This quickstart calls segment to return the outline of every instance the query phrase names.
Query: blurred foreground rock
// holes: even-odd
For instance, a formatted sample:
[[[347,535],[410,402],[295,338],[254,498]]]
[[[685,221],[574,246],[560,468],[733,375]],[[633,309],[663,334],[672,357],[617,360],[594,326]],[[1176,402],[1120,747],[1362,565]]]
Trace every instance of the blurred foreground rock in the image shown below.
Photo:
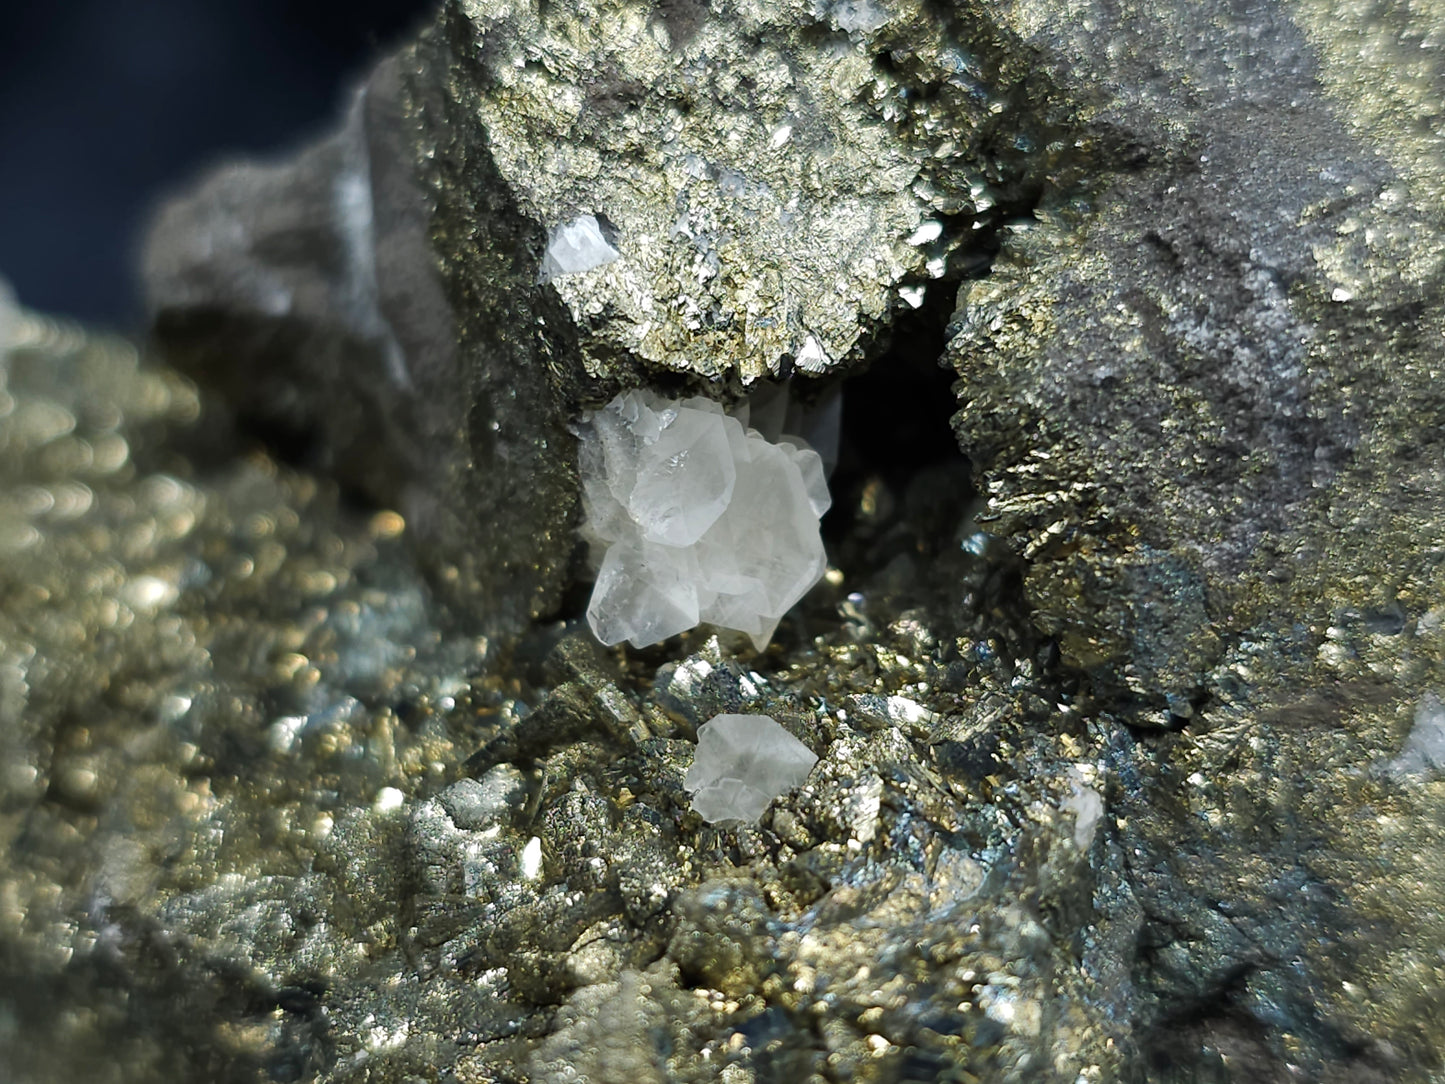
[[[1310,0],[1288,6],[961,4],[948,15],[867,3],[759,10],[620,6],[603,35],[574,8],[451,4],[423,41],[381,66],[343,133],[285,166],[224,172],[163,216],[149,257],[161,339],[217,396],[121,343],[6,309],[0,419],[0,1068],[25,1084],[100,1081],[1431,1081],[1445,1071],[1445,476],[1442,354],[1439,4],[1375,12]],[[829,356],[819,380],[882,355],[870,381],[903,377],[909,337],[887,331],[935,260],[959,300],[943,359],[957,375],[959,458],[921,463],[906,443],[860,465],[870,414],[848,395],[830,572],[762,654],[694,632],[643,652],[598,648],[575,613],[539,622],[568,586],[577,480],[565,423],[576,409],[631,383],[735,395],[749,377],[805,370],[805,346],[745,303],[777,274]],[[720,712],[770,715],[820,758],[809,778],[751,825],[703,823],[683,786],[698,727]],[[549,230],[591,213],[619,259],[541,283]],[[282,465],[237,435],[232,408],[294,433],[322,426],[312,468]],[[668,280],[670,261],[711,250],[716,272]],[[796,185],[801,234],[766,216]],[[819,230],[846,288],[817,273]],[[341,499],[342,480],[380,502],[365,510]]]

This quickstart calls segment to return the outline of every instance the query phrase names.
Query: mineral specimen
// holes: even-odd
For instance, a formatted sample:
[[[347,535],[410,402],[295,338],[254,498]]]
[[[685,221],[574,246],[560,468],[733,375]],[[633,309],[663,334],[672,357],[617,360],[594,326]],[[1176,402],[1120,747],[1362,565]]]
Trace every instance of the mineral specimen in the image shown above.
[[[1353,44],[1363,35],[1390,36],[1388,19],[1345,4],[1307,3],[1298,10],[1269,4],[1248,17],[1221,14],[1217,5],[1178,5],[1178,18],[1025,19],[1017,25],[1043,56],[1069,57],[1069,76],[1101,131],[1128,132],[1121,173],[1086,197],[1091,214],[1060,200],[1001,231],[1001,249],[988,277],[964,286],[946,358],[960,377],[956,431],[987,492],[986,521],[1029,560],[1023,574],[1035,625],[1102,689],[1138,706],[1136,721],[1170,726],[1213,698],[1211,672],[1277,608],[1273,586],[1296,576],[1303,556],[1337,534],[1319,521],[1372,446],[1394,442],[1371,390],[1383,373],[1405,403],[1426,392],[1405,388],[1430,366],[1420,346],[1441,326],[1440,260],[1438,133],[1419,144],[1408,113],[1433,109],[1426,82],[1445,80],[1432,58],[1432,76],[1401,83],[1375,70],[1365,57],[1434,55],[1402,29],[1399,44]],[[1151,75],[1125,74],[1108,52],[1122,34]],[[1390,101],[1361,106],[1360,87],[1391,85]],[[1412,7],[1425,26],[1439,17]]]
[[[720,714],[699,728],[696,755],[683,781],[684,789],[693,795],[691,808],[711,824],[729,820],[757,821],[773,800],[804,781],[819,758],[769,716],[752,714]]]
[[[669,373],[689,391],[735,404],[762,379],[840,374],[868,360],[895,317],[981,257],[1000,208],[1021,207],[1046,176],[1064,178],[1075,169],[1061,125],[1065,115],[1031,63],[1001,47],[993,14],[911,0],[889,4],[775,3],[615,0],[584,10],[542,1],[448,0],[432,28],[380,65],[360,90],[340,131],[284,163],[228,165],[161,210],[147,240],[144,269],[156,333],[172,360],[272,432],[285,432],[351,485],[404,515],[426,564],[488,635],[515,636],[529,619],[558,612],[573,566],[578,489],[569,420]]]
[[[587,415],[578,427],[586,530],[598,547],[605,547],[587,615],[597,638],[609,645],[626,640],[641,648],[704,623],[747,633],[760,651],[768,644],[779,620],[824,573],[826,562],[818,522],[830,503],[822,460],[816,452],[785,439],[774,444],[708,399],[697,397],[675,402],[635,389],[616,398],[605,409]]]
[[[160,338],[210,391],[123,343],[23,312],[13,313],[0,381],[0,1067],[19,1084],[302,1081],[895,1082],[1428,1084],[1445,1066],[1445,435],[1441,2],[989,0],[736,3],[447,0],[435,25],[375,73],[343,132],[282,167],[233,169],[162,217],[150,262]],[[569,421],[634,387],[740,405],[767,373],[796,385],[873,363],[848,389],[830,575],[794,607],[795,634],[744,664],[726,637],[680,636],[641,653],[600,648],[571,593],[580,485]],[[699,731],[716,715],[768,715],[819,755],[804,783],[775,797],[762,819],[708,823],[691,810]],[[703,538],[728,480],[719,466],[670,504],[670,483],[606,495],[635,537]],[[929,405],[902,378],[942,357],[959,445],[924,463],[909,444]],[[548,246],[589,215],[617,259],[542,282]],[[305,467],[264,453],[232,426],[232,408],[317,438]],[[774,441],[780,405],[756,398],[747,423]],[[345,501],[334,471],[387,506]]]

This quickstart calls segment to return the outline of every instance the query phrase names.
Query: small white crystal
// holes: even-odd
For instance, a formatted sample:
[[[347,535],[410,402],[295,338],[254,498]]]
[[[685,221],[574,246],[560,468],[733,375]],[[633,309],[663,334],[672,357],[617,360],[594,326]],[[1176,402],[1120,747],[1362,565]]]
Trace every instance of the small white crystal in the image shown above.
[[[620,258],[620,253],[604,238],[599,221],[594,215],[585,214],[555,228],[550,235],[541,270],[540,280],[546,282],[561,275],[581,273],[612,262]]]
[[[688,546],[698,541],[727,508],[733,496],[737,474],[724,417],[697,410],[679,411],[669,424],[639,450],[635,479],[626,501],[627,511],[640,528],[644,539],[672,546]]]
[[[1092,844],[1098,825],[1103,817],[1105,807],[1102,796],[1091,783],[1089,775],[1078,766],[1072,765],[1067,772],[1072,792],[1062,803],[1063,810],[1072,813],[1074,818],[1073,840],[1077,849],[1087,852]]]
[[[1445,772],[1445,705],[1437,694],[1428,691],[1416,707],[1412,728],[1400,752],[1388,765],[1398,776],[1423,776],[1438,772]]]
[[[404,793],[396,788],[387,786],[380,789],[377,794],[373,804],[373,809],[379,813],[389,812],[401,808],[405,801]]]
[[[693,762],[684,779],[684,789],[693,795],[691,807],[711,824],[732,819],[757,822],[770,802],[803,782],[819,758],[768,715],[726,714],[716,716],[698,729],[698,744]]]
[[[925,298],[925,287],[917,285],[900,287],[898,292],[900,296],[911,308],[916,309],[921,307]]]
[[[835,386],[830,393],[824,396],[815,406],[806,408],[799,406],[791,407],[785,431],[801,438],[810,447],[817,451],[822,460],[826,477],[830,477],[837,464],[841,441],[842,397],[840,390]]]
[[[273,752],[280,754],[290,753],[307,722],[307,717],[298,715],[280,717],[273,722],[268,729],[268,743]]]
[[[754,429],[767,440],[776,443],[787,441],[816,451],[822,460],[825,476],[830,476],[837,460],[841,433],[841,395],[836,385],[807,406],[791,397],[786,384],[771,382],[761,382],[746,402],[732,412],[744,426]]]
[[[822,575],[827,567],[818,522],[830,504],[822,458],[796,437],[773,442],[708,399],[694,398],[675,403],[638,389],[619,396],[604,409],[586,416],[577,428],[587,535],[602,556],[587,614],[598,639],[609,645],[626,640],[641,648],[705,622],[747,633],[761,651],[781,618]],[[755,416],[780,427],[788,409],[786,395],[759,403]]]
[[[597,639],[609,646],[626,640],[639,647],[653,644],[697,626],[702,621],[696,581],[701,577],[686,551],[671,551],[665,547],[615,542],[606,549],[586,615]]]
[[[933,242],[941,236],[943,228],[941,223],[935,220],[926,220],[918,226],[912,234],[907,238],[906,243],[912,246],[924,245]]]
[[[464,778],[438,794],[438,800],[454,825],[461,830],[479,832],[490,830],[497,831],[508,819],[525,798],[525,781],[520,771],[510,764],[495,765],[479,779]]]
[[[799,368],[806,372],[817,373],[824,371],[830,363],[827,353],[814,335],[808,334],[797,354],[796,361]]]
[[[886,24],[892,16],[884,5],[868,0],[831,0],[826,7],[827,13],[831,15],[839,28],[846,31],[870,32]]]

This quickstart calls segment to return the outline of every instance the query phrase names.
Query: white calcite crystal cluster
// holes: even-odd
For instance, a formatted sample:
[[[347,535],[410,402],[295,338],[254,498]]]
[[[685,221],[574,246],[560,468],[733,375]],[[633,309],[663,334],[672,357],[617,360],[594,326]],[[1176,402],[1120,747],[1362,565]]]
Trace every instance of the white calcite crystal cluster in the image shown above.
[[[601,558],[587,616],[594,633],[608,646],[625,640],[640,648],[705,623],[746,633],[761,651],[782,617],[823,574],[826,564],[818,523],[830,503],[822,458],[798,438],[770,439],[747,425],[747,407],[731,416],[718,404],[701,396],[672,402],[645,390],[631,390],[578,423],[586,534]]]
[[[771,801],[804,782],[818,758],[811,750],[768,715],[722,713],[700,727],[694,761],[684,778],[684,789],[693,795],[691,808],[711,824],[729,820],[758,821]]]
[[[540,282],[549,282],[560,276],[582,273],[615,261],[620,257],[619,252],[606,240],[599,220],[593,215],[583,214],[551,230],[539,277]]]

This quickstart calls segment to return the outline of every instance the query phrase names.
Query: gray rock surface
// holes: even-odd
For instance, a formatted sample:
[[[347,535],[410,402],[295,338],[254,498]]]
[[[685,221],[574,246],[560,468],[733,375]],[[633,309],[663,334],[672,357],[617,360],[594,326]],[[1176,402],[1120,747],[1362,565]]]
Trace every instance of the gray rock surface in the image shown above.
[[[1369,489],[1387,483],[1356,466],[1435,410],[1436,390],[1416,377],[1438,352],[1424,329],[1439,326],[1440,161],[1425,159],[1400,112],[1431,110],[1423,84],[1388,91],[1396,124],[1379,124],[1362,54],[1349,45],[1375,17],[1351,10],[1333,18],[1322,7],[1186,5],[1166,17],[1129,5],[1092,20],[1019,18],[1019,29],[1046,69],[1067,72],[1086,130],[1123,141],[1073,203],[1047,202],[1036,221],[1008,228],[990,276],[963,291],[947,358],[960,376],[957,433],[988,494],[987,523],[1028,559],[1027,590],[1037,626],[1112,694],[1131,693],[1158,719],[1187,716],[1210,695],[1207,675],[1255,623],[1291,611],[1281,584],[1315,562],[1324,524],[1350,506],[1387,499]],[[1403,52],[1430,21],[1422,8],[1397,34]],[[1389,599],[1366,586],[1357,605],[1389,608]]]
[[[174,360],[265,429],[309,448],[311,460],[408,519],[435,578],[469,600],[484,631],[510,634],[557,603],[573,552],[576,491],[573,443],[564,426],[569,410],[546,375],[560,351],[565,314],[536,281],[541,229],[506,210],[505,192],[478,178],[468,244],[488,263],[483,283],[462,283],[444,274],[438,259],[437,210],[419,161],[419,119],[414,101],[415,59],[403,56],[383,62],[358,93],[340,132],[283,164],[222,166],[190,195],[165,205],[154,224],[143,262],[158,337]]]

